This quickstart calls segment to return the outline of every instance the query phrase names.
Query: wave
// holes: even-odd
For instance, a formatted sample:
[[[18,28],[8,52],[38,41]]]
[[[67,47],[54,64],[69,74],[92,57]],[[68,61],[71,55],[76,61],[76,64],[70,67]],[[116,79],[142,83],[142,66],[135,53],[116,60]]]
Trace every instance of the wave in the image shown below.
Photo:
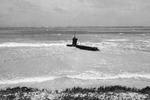
[[[51,43],[21,43],[11,42],[7,42],[5,43],[1,43],[0,45],[1,49],[3,47],[44,47],[57,46],[62,46],[66,44],[65,42]]]
[[[120,42],[118,41],[122,42],[130,41],[127,39],[109,39],[104,41],[116,42]]]
[[[23,83],[40,83],[48,81],[55,81],[57,78],[57,80],[70,79],[68,80],[73,79],[75,82],[75,79],[80,80],[86,81],[87,80],[108,80],[123,79],[132,79],[130,78],[135,79],[150,79],[150,74],[146,74],[130,73],[124,73],[116,75],[107,74],[89,71],[89,72],[79,74],[73,75],[60,76],[54,77],[56,76],[49,76],[37,77],[23,78],[17,79],[5,80],[7,79],[3,80],[0,80],[0,85],[18,84]]]
[[[150,41],[148,40],[139,40],[132,42],[127,39],[107,39],[109,40],[105,40],[100,42],[81,42],[80,44],[80,42],[77,44],[91,46],[95,46],[99,48],[100,49],[115,49],[113,48],[118,49],[116,48],[120,49],[121,49],[121,48],[125,50],[125,49],[128,50],[148,51],[149,52],[150,45]],[[56,42],[52,41],[54,42],[44,42],[40,43],[42,42],[28,43],[24,42],[20,43],[16,42],[12,42],[0,43],[0,48],[11,47],[9,48],[22,47],[44,47],[59,46],[64,46],[69,43],[71,43],[71,41],[54,41]],[[121,41],[124,43],[119,43],[119,41]]]
[[[22,78],[18,79],[4,80],[0,80],[0,85],[14,84],[25,83],[39,83],[47,81],[56,79],[58,77],[32,77],[28,78]]]
[[[150,74],[145,74],[131,73],[124,73],[116,75],[106,74],[102,73],[90,72],[86,72],[88,73],[83,73],[76,75],[70,75],[67,77],[75,79],[88,80],[104,80],[119,79],[128,79],[132,78],[139,79],[139,78],[150,79]]]
[[[60,46],[67,46],[65,45],[71,43],[71,41],[67,42],[69,41],[59,41],[57,42],[53,42],[47,43],[49,42],[39,43],[24,43],[10,42],[2,43],[0,44],[0,48],[9,48],[24,47],[45,47]],[[83,43],[79,43],[77,44],[91,46],[95,46],[102,49],[104,48],[117,47],[118,44],[117,43],[107,42],[98,42],[100,43],[94,42],[81,42]]]

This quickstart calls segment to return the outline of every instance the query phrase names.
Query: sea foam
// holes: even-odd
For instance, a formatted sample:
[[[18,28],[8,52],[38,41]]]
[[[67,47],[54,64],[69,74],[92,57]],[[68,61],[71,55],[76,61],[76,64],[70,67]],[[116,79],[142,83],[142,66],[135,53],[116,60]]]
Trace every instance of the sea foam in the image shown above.
[[[18,84],[25,83],[40,83],[48,81],[54,81],[55,79],[59,80],[60,78],[60,80],[64,78],[64,77],[67,78],[71,79],[84,80],[110,80],[114,79],[112,80],[117,79],[132,79],[130,78],[137,79],[150,79],[150,74],[146,74],[130,73],[126,73],[115,75],[100,73],[95,73],[95,74],[92,72],[86,72],[88,73],[84,73],[73,75],[66,75],[57,77],[53,76],[36,77],[23,78],[17,79],[13,79],[9,80],[5,79],[6,80],[0,80],[0,85]]]
[[[0,85],[14,84],[25,83],[39,83],[47,81],[56,79],[58,77],[51,77],[53,76],[49,77],[48,76],[44,77],[37,77],[23,78],[18,79],[4,80],[0,80]]]
[[[127,39],[108,39],[104,41],[115,42],[120,42],[118,41],[122,42],[130,41]]]
[[[5,43],[1,43],[0,45],[1,49],[3,47],[44,47],[57,46],[62,46],[66,44],[64,42],[60,43],[21,43],[11,42],[7,42]]]
[[[91,72],[93,73],[83,73],[76,75],[70,75],[67,77],[71,78],[85,80],[104,80],[119,79],[128,79],[132,78],[137,79],[142,78],[146,79],[150,79],[150,74],[145,74],[131,73],[124,73],[116,75],[107,74],[101,73],[95,73]]]

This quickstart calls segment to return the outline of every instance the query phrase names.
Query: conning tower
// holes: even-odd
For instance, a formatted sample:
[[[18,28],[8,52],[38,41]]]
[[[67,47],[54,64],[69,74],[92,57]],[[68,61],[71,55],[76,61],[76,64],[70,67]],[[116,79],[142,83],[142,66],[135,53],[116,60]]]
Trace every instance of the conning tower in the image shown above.
[[[77,44],[78,39],[76,37],[74,32],[74,36],[72,40],[72,45],[74,46],[78,45]]]

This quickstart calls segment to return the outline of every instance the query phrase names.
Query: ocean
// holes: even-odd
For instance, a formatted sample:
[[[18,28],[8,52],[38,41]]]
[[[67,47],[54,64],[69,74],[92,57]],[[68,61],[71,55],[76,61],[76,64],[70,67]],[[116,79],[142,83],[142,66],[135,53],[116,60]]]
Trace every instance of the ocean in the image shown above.
[[[68,27],[46,28],[27,28],[19,27],[17,28],[0,28],[0,87],[26,86],[42,88],[57,89],[67,88],[76,86],[87,87],[101,86],[112,85],[119,85],[142,88],[150,85],[150,27]],[[65,45],[72,42],[74,32],[76,32],[76,36],[78,39],[78,44],[98,47],[101,51],[89,51],[83,50],[73,47],[68,47]]]

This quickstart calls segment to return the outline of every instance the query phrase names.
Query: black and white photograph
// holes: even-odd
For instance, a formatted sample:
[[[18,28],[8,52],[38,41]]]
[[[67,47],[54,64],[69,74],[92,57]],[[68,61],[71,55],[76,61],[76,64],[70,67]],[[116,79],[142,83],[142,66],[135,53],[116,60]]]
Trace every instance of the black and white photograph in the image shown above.
[[[150,0],[0,0],[0,100],[150,100]]]

